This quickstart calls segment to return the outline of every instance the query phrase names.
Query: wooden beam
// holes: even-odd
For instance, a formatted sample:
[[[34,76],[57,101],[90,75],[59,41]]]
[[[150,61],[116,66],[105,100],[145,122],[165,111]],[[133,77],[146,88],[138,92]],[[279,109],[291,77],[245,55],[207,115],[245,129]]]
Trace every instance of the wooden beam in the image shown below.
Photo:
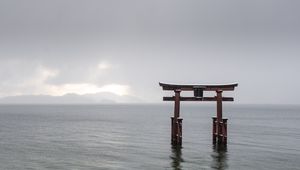
[[[217,98],[215,97],[205,97],[201,98],[191,97],[180,97],[180,101],[217,101]],[[175,101],[175,97],[163,97],[163,101]],[[234,101],[234,98],[232,97],[222,97],[222,101]]]
[[[187,85],[169,84],[163,83],[159,83],[159,84],[163,89],[164,90],[176,90],[176,89],[184,91],[192,91],[196,88],[200,87],[203,88],[204,91],[214,91],[218,90],[227,91],[233,91],[235,87],[239,86],[238,85],[237,83],[227,84],[201,84]]]

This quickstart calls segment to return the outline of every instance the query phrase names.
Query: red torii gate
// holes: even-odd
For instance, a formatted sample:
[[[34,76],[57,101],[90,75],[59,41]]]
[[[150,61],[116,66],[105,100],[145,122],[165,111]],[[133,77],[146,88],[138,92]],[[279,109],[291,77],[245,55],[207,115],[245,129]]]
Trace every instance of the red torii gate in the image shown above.
[[[238,85],[237,83],[229,84],[222,84],[216,85],[208,84],[186,85],[159,83],[163,90],[175,91],[175,96],[171,97],[163,97],[163,101],[174,101],[175,104],[174,109],[174,115],[171,119],[171,143],[174,145],[182,145],[182,119],[180,116],[180,101],[217,101],[217,116],[213,118],[213,126],[212,135],[213,143],[220,143],[227,144],[227,119],[222,118],[222,101],[232,101],[235,99],[232,97],[222,97],[222,91],[233,91]],[[194,97],[181,97],[180,95],[181,91],[194,91]],[[203,91],[216,91],[216,97],[203,97]]]

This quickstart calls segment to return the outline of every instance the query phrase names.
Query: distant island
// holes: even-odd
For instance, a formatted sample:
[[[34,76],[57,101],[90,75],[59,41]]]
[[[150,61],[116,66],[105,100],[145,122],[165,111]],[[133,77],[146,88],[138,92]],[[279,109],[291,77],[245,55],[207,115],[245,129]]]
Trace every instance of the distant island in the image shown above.
[[[80,95],[72,93],[63,95],[63,96],[40,95],[29,95],[9,96],[1,98],[0,99],[0,104],[97,104],[124,103],[138,103],[143,102],[142,100],[136,97],[128,95],[122,95],[122,96],[111,93],[106,92],[102,92],[100,93],[88,94]]]

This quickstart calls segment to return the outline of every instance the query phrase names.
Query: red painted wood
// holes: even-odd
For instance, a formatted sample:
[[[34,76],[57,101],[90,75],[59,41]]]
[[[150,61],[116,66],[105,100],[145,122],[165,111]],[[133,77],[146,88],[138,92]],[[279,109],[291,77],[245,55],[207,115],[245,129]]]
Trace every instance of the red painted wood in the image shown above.
[[[227,142],[227,119],[223,119],[222,104],[223,101],[232,101],[235,99],[232,97],[222,97],[222,91],[232,91],[239,85],[236,83],[232,84],[210,85],[212,84],[188,85],[181,85],[171,84],[159,83],[160,86],[162,86],[163,90],[172,90],[175,92],[175,96],[171,97],[163,97],[163,101],[174,101],[174,117],[171,118],[171,138],[172,144],[178,145],[182,145],[182,120],[180,117],[180,101],[216,101],[216,110],[217,112],[216,117],[213,117],[213,121],[212,136],[213,143],[217,143],[215,142],[226,144]],[[196,90],[200,90],[200,95],[194,95],[194,97],[181,97],[180,95],[181,91],[193,91]],[[214,97],[202,97],[203,91],[216,91],[217,95]]]
[[[217,101],[216,97],[204,97],[200,98],[194,97],[180,97],[180,101]],[[175,96],[171,97],[163,97],[163,101],[175,101]],[[222,101],[234,101],[234,98],[230,97],[222,97]]]
[[[239,86],[238,85],[237,83],[227,84],[217,84],[219,85],[213,84],[195,84],[191,85],[183,84],[184,85],[175,84],[159,83],[159,84],[163,89],[164,90],[174,90],[179,89],[183,91],[192,91],[196,88],[200,87],[203,88],[204,91],[214,91],[218,90],[229,91],[233,91],[235,87]]]

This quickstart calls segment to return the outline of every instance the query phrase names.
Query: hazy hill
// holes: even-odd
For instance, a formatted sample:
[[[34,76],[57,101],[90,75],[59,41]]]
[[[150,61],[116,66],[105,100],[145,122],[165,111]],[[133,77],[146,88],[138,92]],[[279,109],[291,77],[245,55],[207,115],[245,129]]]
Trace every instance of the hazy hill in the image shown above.
[[[141,100],[135,97],[127,95],[121,96],[110,93],[103,92],[103,93],[88,94],[82,95],[72,94],[68,94],[61,96],[39,95],[29,95],[11,96],[0,98],[0,104],[93,104],[100,103],[98,104],[105,103],[136,103],[141,102]]]

